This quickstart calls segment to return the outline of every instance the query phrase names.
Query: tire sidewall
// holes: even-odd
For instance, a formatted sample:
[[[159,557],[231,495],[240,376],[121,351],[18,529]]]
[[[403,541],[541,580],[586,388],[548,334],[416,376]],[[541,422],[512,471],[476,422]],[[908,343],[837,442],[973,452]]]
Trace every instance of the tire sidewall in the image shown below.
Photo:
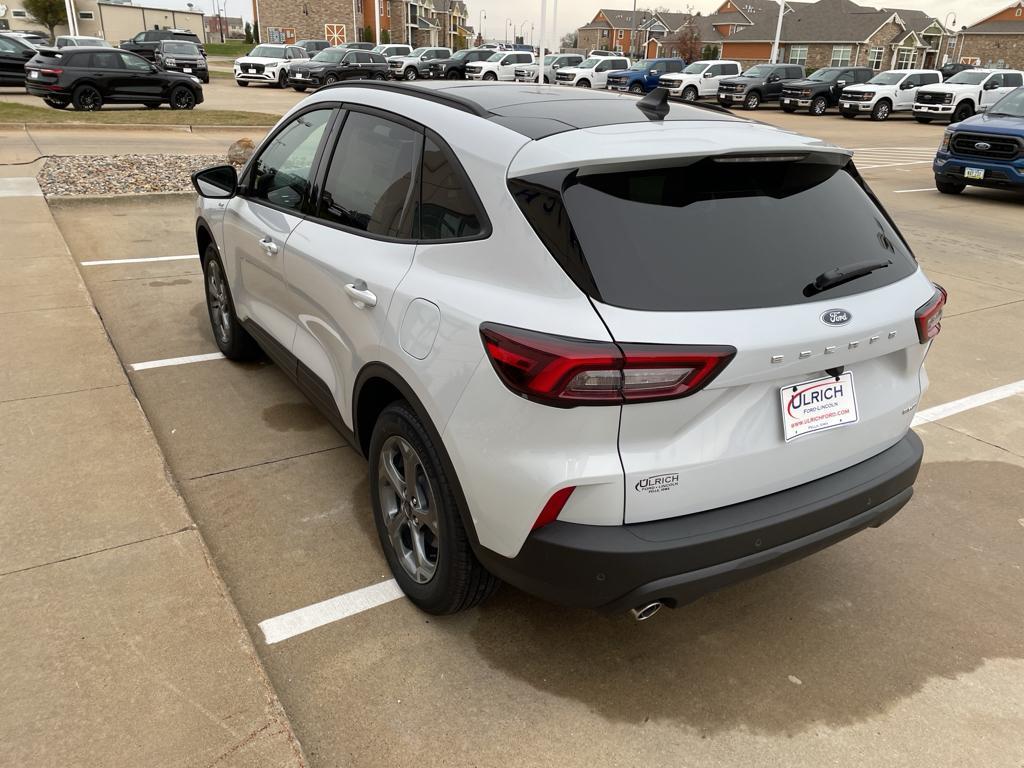
[[[204,293],[207,309],[207,314],[215,342],[222,353],[229,357],[233,355],[236,340],[238,336],[238,321],[225,269],[215,246],[211,243],[207,247],[203,264],[203,275]],[[229,337],[226,343],[223,342],[216,328],[210,305],[209,272],[211,263],[217,263],[224,285],[228,303],[228,310],[230,321]]]
[[[810,113],[814,116],[819,116],[823,115],[827,112],[828,106],[827,99],[821,96],[819,96],[812,100],[810,107]]]
[[[97,88],[89,83],[78,87],[72,95],[72,104],[77,111],[99,111],[102,107],[103,103],[102,96]],[[90,108],[83,107],[79,106],[80,97],[85,93],[87,89],[92,90],[96,95],[94,105]]]
[[[756,92],[750,92],[747,96],[743,103],[744,109],[753,110],[759,108],[760,104],[760,95]]]
[[[697,89],[693,86],[688,86],[683,90],[682,97],[684,101],[692,103],[697,101],[699,96]]]

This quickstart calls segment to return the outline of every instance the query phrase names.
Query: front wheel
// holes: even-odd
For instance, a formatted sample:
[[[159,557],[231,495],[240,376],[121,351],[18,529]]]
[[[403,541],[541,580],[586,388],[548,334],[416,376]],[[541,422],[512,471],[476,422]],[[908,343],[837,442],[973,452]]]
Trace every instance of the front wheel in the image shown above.
[[[959,195],[965,190],[966,185],[962,183],[945,181],[936,176],[935,183],[936,189],[941,193],[951,195]]]
[[[576,87],[583,88],[591,88],[591,84],[589,80],[584,79],[576,82]]]
[[[459,73],[456,69],[451,69],[446,73],[445,78],[449,80],[455,80],[460,79]]]
[[[216,247],[211,243],[205,250],[204,274],[205,292],[208,312],[215,341],[222,354],[229,359],[239,361],[252,360],[260,355],[259,348],[255,341],[238,321],[226,275]]]
[[[286,71],[282,70],[279,73],[276,84],[276,87],[280,89],[285,89],[287,86],[287,80],[288,76]]]
[[[497,75],[492,72],[488,72],[483,75],[482,79],[485,81],[492,81],[492,82],[497,80]]]
[[[845,119],[855,119],[857,115],[854,113],[841,112],[842,116]]]
[[[332,85],[338,82],[338,77],[334,74],[328,74],[324,79],[324,85]]]
[[[781,109],[784,112],[790,114],[796,112],[796,108],[789,106],[782,106]]]
[[[102,96],[98,90],[94,86],[86,84],[78,87],[74,90],[72,97],[72,103],[76,111],[97,111],[101,109],[103,104]]]
[[[696,102],[698,99],[698,92],[696,88],[691,85],[683,90],[682,97],[684,101],[689,102]]]
[[[301,93],[306,91],[308,87],[304,86],[293,86],[293,90],[294,90]]]
[[[418,77],[418,72],[415,67],[408,67],[404,73],[404,79],[407,81],[415,81]]]
[[[820,95],[813,100],[810,106],[810,114],[817,116],[821,116],[826,113],[828,106],[826,98]]]
[[[884,121],[888,119],[891,113],[891,104],[886,100],[882,100],[877,103],[871,113],[871,119],[877,121]]]
[[[411,407],[403,401],[396,401],[383,410],[374,426],[369,449],[371,502],[375,525],[386,559],[398,584],[413,603],[426,612],[433,614],[451,614],[475,606],[493,592],[499,582],[476,560],[463,525],[454,488],[455,480],[447,474],[431,436]]]
[[[954,112],[951,119],[951,123],[957,123],[967,119],[975,114],[975,111],[972,104],[966,102],[959,105]]]
[[[645,91],[641,84],[637,83],[630,86],[629,91],[634,94],[639,95],[643,95]]]
[[[193,91],[186,86],[177,86],[171,92],[169,98],[169,105],[172,110],[191,110],[195,108],[196,104],[196,97]]]
[[[747,96],[743,104],[744,108],[748,110],[756,110],[760,104],[760,95],[756,92],[750,92]]]

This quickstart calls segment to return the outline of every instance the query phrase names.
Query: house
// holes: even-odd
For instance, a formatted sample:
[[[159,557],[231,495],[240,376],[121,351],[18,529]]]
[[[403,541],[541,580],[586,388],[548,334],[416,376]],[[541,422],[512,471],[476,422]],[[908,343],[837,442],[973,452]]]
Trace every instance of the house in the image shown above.
[[[984,66],[1024,69],[1024,0],[1018,0],[1006,8],[962,30],[955,55],[957,61]]]
[[[869,66],[876,70],[911,67],[927,68],[940,66],[954,57],[952,33],[938,20],[921,11],[863,6],[849,0],[819,0],[815,2],[786,2],[778,61],[803,65],[810,71],[829,66]],[[770,60],[776,31],[780,6],[773,0],[726,0],[714,13],[706,17],[695,17],[703,43],[719,47],[721,58],[737,60],[746,65]]]
[[[653,17],[650,12],[639,10],[624,10],[600,9],[588,24],[578,28],[576,47],[586,52],[596,49],[616,51],[635,56],[639,51],[644,35],[639,30]]]

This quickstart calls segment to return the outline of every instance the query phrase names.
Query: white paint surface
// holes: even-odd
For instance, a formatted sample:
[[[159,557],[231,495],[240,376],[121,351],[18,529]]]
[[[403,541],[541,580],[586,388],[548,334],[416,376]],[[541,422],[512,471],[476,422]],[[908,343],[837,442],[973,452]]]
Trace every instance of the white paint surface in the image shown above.
[[[917,426],[953,416],[962,412],[1017,395],[1024,394],[1024,379],[1010,384],[995,388],[921,411],[913,419],[912,426]]]
[[[385,581],[271,618],[259,623],[267,644],[273,644],[398,599],[405,596],[394,579]]]
[[[137,371],[195,363],[216,360],[224,359],[224,356],[219,352],[213,353],[142,362],[129,365],[130,370]]]
[[[191,255],[151,257],[83,261],[80,266],[100,266],[157,262],[188,260],[198,259],[199,255]]]

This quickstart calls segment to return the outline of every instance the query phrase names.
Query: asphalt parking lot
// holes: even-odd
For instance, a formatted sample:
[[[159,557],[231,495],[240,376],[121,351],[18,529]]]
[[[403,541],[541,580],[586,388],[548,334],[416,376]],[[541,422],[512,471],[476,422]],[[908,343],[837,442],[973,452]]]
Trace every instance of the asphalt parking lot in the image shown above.
[[[505,587],[480,608],[450,618],[428,617],[401,598],[270,644],[259,624],[277,616],[386,581],[390,577],[373,529],[365,464],[271,363],[238,365],[219,358],[209,327],[193,233],[192,202],[183,197],[55,203],[53,211],[168,463],[311,762],[316,766],[506,765],[859,765],[1024,766],[1024,434],[1024,394],[1004,397],[919,426],[927,452],[913,501],[892,521],[797,563],[638,625],[629,616],[560,609]],[[929,409],[1024,380],[1020,314],[1024,304],[1021,200],[1007,193],[974,189],[955,199],[934,192],[929,163],[944,129],[898,118],[882,124],[764,112],[756,117],[857,149],[857,164],[910,241],[929,276],[951,293],[943,329],[927,361],[932,386],[920,408]],[[257,109],[264,90],[213,82],[245,96],[245,109]]]

